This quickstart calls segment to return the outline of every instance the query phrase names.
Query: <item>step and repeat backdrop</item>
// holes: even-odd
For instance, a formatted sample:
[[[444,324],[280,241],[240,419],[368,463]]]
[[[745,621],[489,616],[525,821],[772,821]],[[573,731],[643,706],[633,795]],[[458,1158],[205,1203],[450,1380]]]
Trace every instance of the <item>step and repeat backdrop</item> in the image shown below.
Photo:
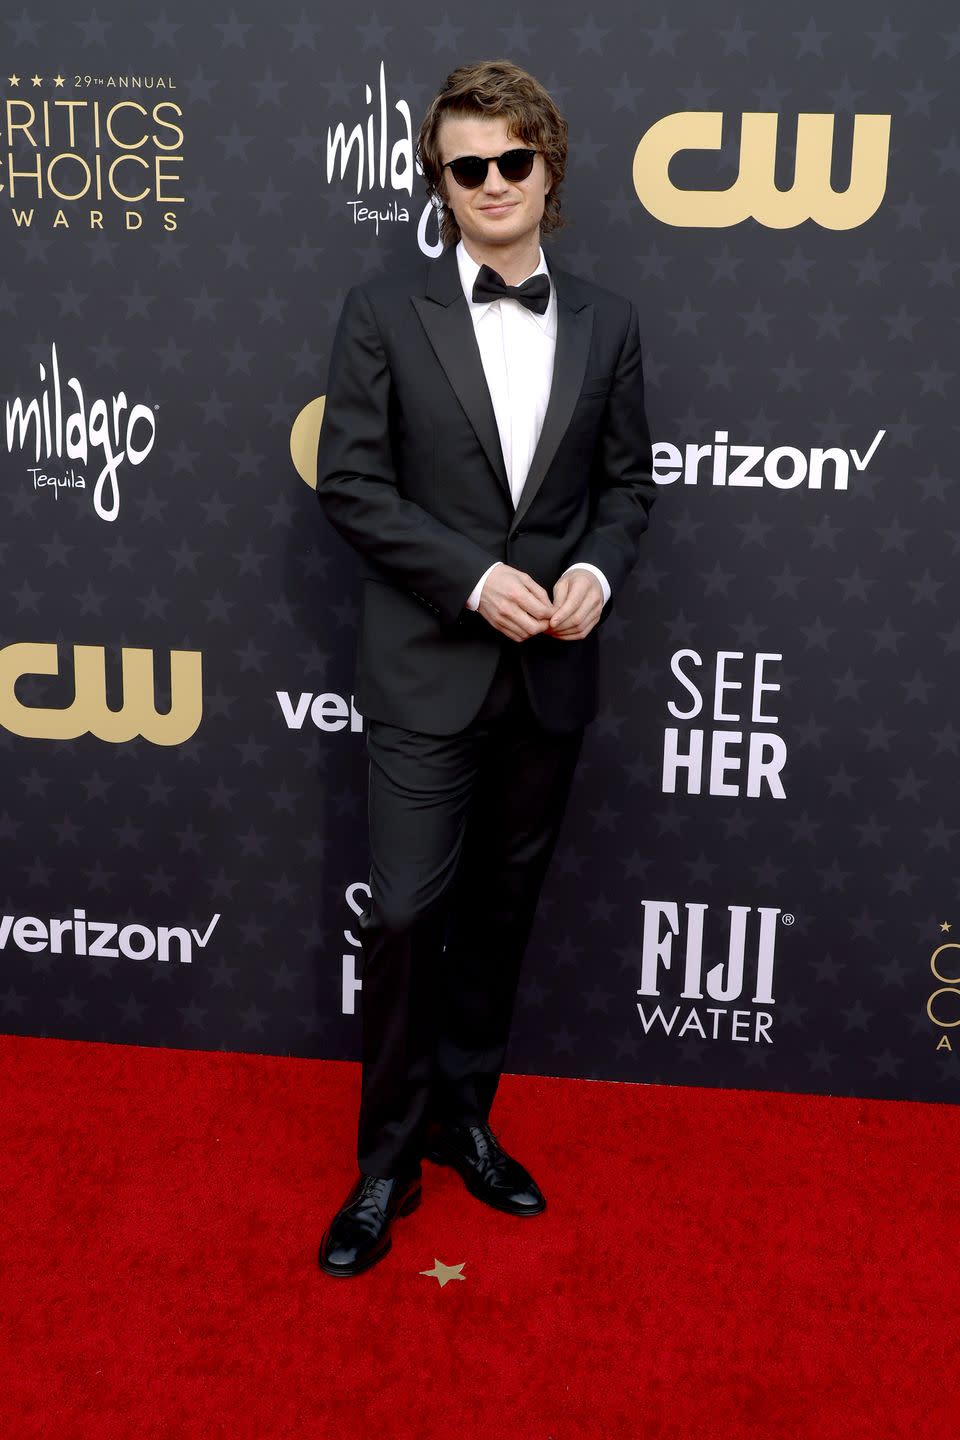
[[[367,891],[364,721],[351,696],[359,591],[355,558],[325,522],[315,496],[316,451],[333,329],[349,285],[439,246],[413,150],[423,109],[452,67],[481,58],[510,57],[546,83],[570,122],[564,229],[547,243],[558,264],[631,297],[639,308],[659,493],[640,563],[603,632],[603,704],[589,737],[520,990],[507,1069],[584,1077],[953,1101],[960,1099],[960,906],[958,894],[958,390],[956,342],[960,28],[953,5],[857,2],[809,11],[679,0],[664,12],[600,0],[593,7],[491,0],[477,17],[403,0],[372,10],[277,2],[140,12],[105,0],[94,11],[46,0],[4,20],[0,86],[0,576],[0,1029],[7,1033],[336,1058],[357,1058],[363,981],[355,924]]]

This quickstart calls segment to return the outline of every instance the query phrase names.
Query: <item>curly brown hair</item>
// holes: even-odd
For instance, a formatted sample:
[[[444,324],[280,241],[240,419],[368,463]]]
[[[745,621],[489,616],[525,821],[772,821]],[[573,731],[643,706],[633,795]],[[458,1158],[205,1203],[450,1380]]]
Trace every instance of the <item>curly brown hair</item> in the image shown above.
[[[523,142],[536,148],[543,156],[551,187],[547,194],[540,228],[542,236],[554,232],[565,224],[560,212],[559,188],[564,177],[567,153],[568,125],[550,95],[534,77],[507,59],[500,59],[460,67],[451,72],[427,110],[418,135],[417,152],[429,198],[440,206],[440,238],[446,247],[459,241],[461,231],[451,208],[445,203],[442,188],[443,171],[438,142],[439,125],[446,114],[476,115],[508,118],[511,131]]]

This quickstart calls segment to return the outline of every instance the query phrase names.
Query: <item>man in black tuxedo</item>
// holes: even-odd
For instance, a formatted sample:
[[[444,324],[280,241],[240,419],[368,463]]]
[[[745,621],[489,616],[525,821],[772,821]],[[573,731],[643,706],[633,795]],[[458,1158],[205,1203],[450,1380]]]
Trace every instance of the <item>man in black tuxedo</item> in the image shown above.
[[[518,976],[543,879],[558,834],[585,727],[597,710],[597,626],[634,563],[654,494],[637,316],[632,302],[548,263],[539,239],[560,225],[558,192],[566,159],[567,125],[538,81],[505,60],[454,70],[422,122],[418,149],[427,187],[442,209],[440,258],[354,287],[348,292],[334,342],[318,459],[318,498],[332,525],[360,552],[365,569],[355,697],[368,726],[371,901],[361,920],[363,1044],[357,1180],[323,1237],[318,1263],[330,1275],[357,1275],[387,1253],[392,1220],[419,1204],[422,1156],[454,1166],[476,1197],[515,1216],[537,1215],[547,1202],[531,1174],[500,1145],[488,1122],[507,1044]]]

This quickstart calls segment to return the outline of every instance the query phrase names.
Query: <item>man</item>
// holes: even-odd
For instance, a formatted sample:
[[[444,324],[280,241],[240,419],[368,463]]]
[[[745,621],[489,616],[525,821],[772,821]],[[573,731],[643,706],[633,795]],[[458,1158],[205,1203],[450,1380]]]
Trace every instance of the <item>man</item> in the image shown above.
[[[542,1213],[546,1199],[530,1173],[501,1146],[488,1121],[506,1049],[520,965],[586,727],[597,710],[597,624],[634,563],[654,493],[636,312],[631,302],[547,263],[539,239],[559,226],[568,127],[542,85],[510,62],[496,60],[453,71],[420,127],[418,151],[429,193],[441,207],[442,255],[414,269],[355,286],[348,293],[334,343],[318,460],[318,498],[328,518],[365,560],[355,697],[367,721],[371,901],[361,920],[363,1041],[358,1153],[360,1175],[323,1237],[318,1263],[328,1275],[358,1275],[389,1250],[391,1223],[420,1203],[422,1157],[455,1167],[477,1199],[517,1217]]]

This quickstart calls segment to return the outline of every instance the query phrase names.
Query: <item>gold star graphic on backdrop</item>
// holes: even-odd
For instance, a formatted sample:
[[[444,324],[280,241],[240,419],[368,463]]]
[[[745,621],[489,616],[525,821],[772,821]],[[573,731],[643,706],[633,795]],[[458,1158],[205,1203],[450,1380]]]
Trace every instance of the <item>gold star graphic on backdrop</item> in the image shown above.
[[[952,927],[950,922],[942,922],[940,925],[941,932],[949,932]]]
[[[36,87],[40,86],[42,82],[42,78],[38,75],[33,75],[35,76],[31,77],[33,86]]]
[[[62,88],[65,81],[65,77],[59,75],[55,77],[53,77],[56,88]]]
[[[466,1262],[461,1262],[457,1265],[447,1266],[436,1257],[433,1269],[418,1272],[422,1275],[436,1277],[442,1289],[450,1280],[465,1280],[465,1276],[461,1273]]]
[[[16,75],[13,75],[8,78],[11,87],[15,87],[19,86],[20,81],[20,77]]]

